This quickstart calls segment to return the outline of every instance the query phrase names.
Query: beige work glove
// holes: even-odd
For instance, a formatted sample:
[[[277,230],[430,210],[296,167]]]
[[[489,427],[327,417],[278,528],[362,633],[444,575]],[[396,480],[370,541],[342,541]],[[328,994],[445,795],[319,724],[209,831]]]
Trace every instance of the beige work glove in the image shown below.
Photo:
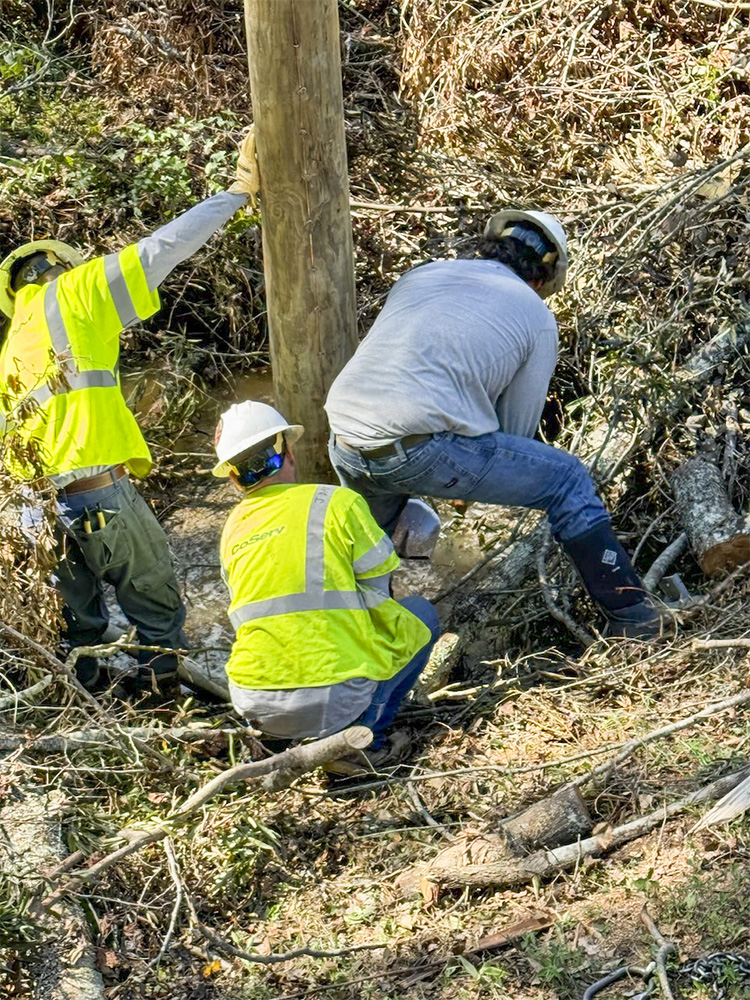
[[[254,124],[240,142],[236,173],[236,179],[229,188],[229,192],[247,194],[249,202],[253,208],[257,208],[257,195],[260,185],[260,179],[255,147]]]

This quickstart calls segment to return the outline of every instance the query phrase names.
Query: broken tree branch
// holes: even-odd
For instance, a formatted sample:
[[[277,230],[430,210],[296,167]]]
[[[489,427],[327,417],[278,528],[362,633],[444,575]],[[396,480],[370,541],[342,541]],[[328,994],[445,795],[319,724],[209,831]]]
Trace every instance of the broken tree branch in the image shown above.
[[[645,589],[652,593],[674,562],[688,548],[688,537],[686,532],[682,532],[670,543],[654,561],[644,576],[642,581]]]
[[[15,709],[21,704],[29,701],[39,694],[52,684],[54,679],[52,674],[46,674],[40,680],[26,688],[11,693],[0,698],[0,711],[11,709]]]
[[[108,715],[94,696],[80,683],[73,670],[52,654],[39,643],[3,622],[0,622],[0,630],[15,640],[33,651],[51,667],[54,675],[65,679],[74,689],[79,696],[97,715],[108,723],[111,721]]]
[[[704,650],[724,648],[750,648],[750,637],[739,637],[731,639],[694,639],[690,647],[694,650]]]
[[[657,973],[663,997],[667,1000],[674,1000],[674,995],[671,989],[666,968],[666,957],[677,952],[675,944],[665,939],[648,912],[645,903],[640,913],[640,918],[647,928],[658,945],[658,950],[655,959]]]
[[[485,837],[477,856],[452,867],[436,869],[433,862],[421,867],[422,883],[439,885],[445,888],[481,887],[492,885],[509,887],[524,884],[536,877],[547,878],[576,865],[588,858],[597,857],[641,836],[662,825],[665,821],[695,805],[714,800],[726,794],[750,773],[750,764],[739,771],[716,780],[677,801],[622,825],[587,838],[552,849],[541,849],[524,856],[510,855],[505,844],[495,844]],[[420,870],[403,875],[398,882],[405,892],[413,891],[419,883],[415,876]]]
[[[237,765],[216,776],[190,796],[181,807],[165,817],[164,823],[143,830],[127,829],[120,831],[119,838],[128,841],[125,845],[107,855],[85,870],[74,873],[69,881],[55,889],[43,902],[43,908],[48,909],[64,896],[98,879],[101,874],[133,853],[168,836],[177,827],[183,824],[212,798],[232,784],[267,778],[261,785],[266,791],[273,791],[285,787],[300,774],[368,746],[372,739],[372,732],[367,727],[353,726],[329,737],[285,751],[261,761]]]

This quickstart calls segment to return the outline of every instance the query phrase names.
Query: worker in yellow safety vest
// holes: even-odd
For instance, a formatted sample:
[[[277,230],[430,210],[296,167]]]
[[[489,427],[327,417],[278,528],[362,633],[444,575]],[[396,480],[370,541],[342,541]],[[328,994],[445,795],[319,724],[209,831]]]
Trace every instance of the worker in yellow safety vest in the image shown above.
[[[438,617],[431,603],[417,595],[394,601],[390,591],[390,576],[399,563],[389,538],[374,520],[363,497],[346,487],[297,483],[292,447],[304,429],[290,424],[270,405],[246,400],[227,409],[218,424],[215,441],[218,460],[212,474],[231,479],[244,496],[228,517],[220,542],[222,572],[230,593],[229,617],[237,635],[226,667],[233,706],[254,728],[274,740],[329,735],[354,722],[370,727],[375,735],[368,754],[371,764],[382,766],[403,751],[403,738],[387,740],[385,731],[425,665],[438,634]]]
[[[56,240],[38,240],[14,250],[0,264],[0,310],[10,319],[0,351],[0,451],[5,468],[16,480],[32,484],[45,476],[57,490],[59,561],[54,580],[65,602],[66,644],[71,648],[100,642],[109,623],[101,582],[113,584],[121,610],[136,628],[140,645],[160,648],[138,653],[138,674],[128,682],[131,694],[174,691],[178,660],[173,650],[185,645],[182,629],[185,615],[164,531],[128,476],[145,477],[153,466],[149,448],[121,392],[119,373],[120,332],[152,316],[160,307],[158,287],[173,268],[190,256],[255,194],[259,186],[251,132],[241,145],[236,179],[229,189],[206,200],[147,237],[120,251],[86,261],[76,249]],[[75,666],[83,685],[95,690],[102,680],[96,658],[81,655]]]

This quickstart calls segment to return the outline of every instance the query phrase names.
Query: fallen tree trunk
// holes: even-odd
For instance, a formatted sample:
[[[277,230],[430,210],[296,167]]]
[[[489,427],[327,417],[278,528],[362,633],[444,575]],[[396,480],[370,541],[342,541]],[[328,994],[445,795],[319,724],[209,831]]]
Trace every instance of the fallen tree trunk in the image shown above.
[[[750,772],[750,765],[741,770],[721,778],[677,801],[627,823],[594,836],[551,849],[541,849],[526,855],[517,855],[508,850],[507,839],[496,835],[477,838],[469,845],[469,850],[460,863],[438,867],[432,862],[404,873],[396,882],[404,894],[411,894],[419,887],[424,894],[429,887],[455,888],[496,886],[509,887],[524,884],[535,877],[547,878],[572,867],[586,859],[600,856],[659,827],[668,819],[695,805],[722,797],[738,785]]]
[[[104,983],[96,964],[96,956],[85,917],[79,903],[74,900],[63,900],[52,910],[36,914],[32,906],[31,916],[36,917],[47,938],[32,960],[31,972],[34,1000],[103,1000]],[[51,795],[34,789],[20,793],[21,799],[13,798],[0,811],[0,826],[4,834],[4,848],[0,853],[0,865],[5,874],[17,881],[32,895],[43,891],[46,877],[59,865],[66,853],[60,833],[59,805]]]
[[[489,569],[482,589],[470,588],[456,594],[450,605],[443,604],[443,617],[450,630],[435,647],[421,681],[421,689],[427,694],[443,687],[459,658],[481,633],[488,619],[500,617],[505,597],[496,595],[518,588],[535,568],[536,553],[546,536],[546,519],[540,521],[518,540],[503,559]],[[577,453],[589,465],[596,483],[603,484],[610,482],[635,446],[647,443],[659,429],[677,413],[683,405],[679,394],[674,394],[666,401],[664,409],[647,427],[639,427],[634,420],[616,419],[610,423],[597,425],[584,439]],[[750,342],[750,323],[736,329],[719,334],[692,355],[675,374],[675,380],[683,389],[696,391],[710,379],[716,368],[730,356],[743,350]]]
[[[728,572],[750,561],[750,537],[742,517],[735,510],[729,498],[721,472],[715,464],[702,458],[693,458],[681,464],[672,476],[672,485],[679,516],[692,548],[704,573],[713,576]]]

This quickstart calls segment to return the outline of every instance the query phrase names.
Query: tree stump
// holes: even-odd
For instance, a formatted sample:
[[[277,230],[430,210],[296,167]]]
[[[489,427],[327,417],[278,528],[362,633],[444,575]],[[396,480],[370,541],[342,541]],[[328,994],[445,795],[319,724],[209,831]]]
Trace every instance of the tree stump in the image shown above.
[[[672,485],[680,518],[687,533],[690,544],[704,573],[713,576],[730,571],[750,560],[750,536],[742,518],[731,504],[719,467],[701,458],[694,458],[682,464],[673,474]]]

